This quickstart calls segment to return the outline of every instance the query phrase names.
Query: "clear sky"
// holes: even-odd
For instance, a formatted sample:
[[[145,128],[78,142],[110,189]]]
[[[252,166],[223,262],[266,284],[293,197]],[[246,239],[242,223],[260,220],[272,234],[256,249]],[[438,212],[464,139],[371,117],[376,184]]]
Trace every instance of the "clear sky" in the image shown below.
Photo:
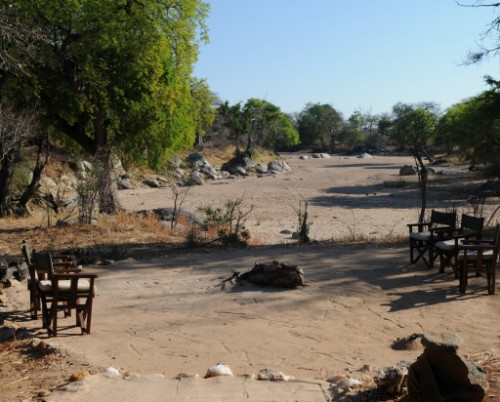
[[[210,43],[201,47],[194,73],[196,77],[206,79],[211,89],[222,100],[232,104],[252,98],[264,99],[278,106],[285,113],[300,112],[308,102],[330,104],[347,118],[355,110],[377,114],[391,111],[393,105],[398,102],[414,103],[426,101],[436,102],[444,109],[464,99],[478,94],[487,89],[483,77],[487,74],[499,79],[500,57],[492,58],[477,65],[463,65],[469,51],[477,49],[482,34],[496,15],[493,8],[466,8],[458,6],[454,0],[208,0],[211,9],[208,21]]]

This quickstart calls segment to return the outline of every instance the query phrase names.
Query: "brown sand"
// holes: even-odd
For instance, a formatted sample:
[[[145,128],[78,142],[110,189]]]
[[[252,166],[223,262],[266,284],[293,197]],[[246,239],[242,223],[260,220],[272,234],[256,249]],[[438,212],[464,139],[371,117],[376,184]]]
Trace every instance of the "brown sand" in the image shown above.
[[[184,396],[187,400],[323,400],[324,385],[306,385],[310,381],[344,373],[360,379],[363,364],[378,368],[395,365],[400,360],[414,361],[421,350],[392,350],[391,343],[413,333],[456,332],[464,338],[461,354],[500,351],[499,296],[486,295],[485,278],[473,278],[465,295],[459,294],[457,282],[449,270],[444,275],[426,268],[422,262],[410,266],[406,241],[350,244],[318,243],[300,246],[291,243],[290,235],[279,234],[282,229],[296,230],[296,209],[301,199],[309,202],[312,237],[320,240],[354,237],[360,240],[375,240],[387,236],[404,238],[407,223],[415,221],[417,215],[415,190],[382,186],[383,181],[398,181],[398,167],[412,162],[411,158],[391,157],[368,159],[318,159],[300,160],[295,156],[286,158],[294,171],[271,178],[229,179],[190,189],[184,206],[194,209],[200,205],[216,205],[243,196],[247,205],[256,205],[247,226],[252,234],[268,245],[243,249],[201,249],[145,261],[127,260],[108,266],[90,266],[85,269],[99,274],[91,336],[78,336],[78,329],[65,329],[64,324],[73,325],[73,318],[61,319],[61,335],[49,341],[80,354],[97,367],[115,367],[122,373],[146,374],[160,373],[170,380],[181,372],[203,376],[207,368],[217,362],[228,363],[235,375],[256,373],[263,368],[277,369],[306,383],[288,384],[289,395],[267,384],[257,391],[239,394],[250,384],[244,378],[233,379],[229,399],[224,399],[226,379],[221,381],[197,379],[189,380],[172,395],[163,392],[166,401]],[[273,260],[297,265],[304,270],[307,287],[291,290],[280,290],[222,281],[235,271],[243,272],[252,268],[255,262],[267,263]],[[151,379],[132,384],[131,391],[119,382],[114,391],[107,378],[93,380],[75,394],[53,395],[54,400],[95,400],[96,389],[103,400],[153,400],[159,388],[150,385]],[[171,206],[171,192],[164,190],[131,190],[122,193],[123,204],[134,210]],[[453,205],[464,213],[471,207],[458,197],[444,196],[436,191],[432,194],[429,207],[444,209]],[[22,310],[28,305],[28,295],[23,284],[11,289],[12,308]],[[29,321],[27,327],[39,329],[41,321]],[[47,336],[40,328],[40,337]]]

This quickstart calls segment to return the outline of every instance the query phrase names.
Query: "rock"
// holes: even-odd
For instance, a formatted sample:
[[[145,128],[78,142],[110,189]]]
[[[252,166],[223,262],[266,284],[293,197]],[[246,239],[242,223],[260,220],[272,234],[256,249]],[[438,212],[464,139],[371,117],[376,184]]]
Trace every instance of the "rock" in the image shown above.
[[[413,166],[409,165],[405,165],[400,169],[399,174],[401,176],[405,176],[416,175],[417,173],[417,169]]]
[[[258,174],[262,174],[267,172],[267,167],[259,163],[259,165],[258,163],[255,169]]]
[[[293,170],[289,166],[286,162],[279,160],[276,161],[271,161],[269,162],[267,167],[269,172],[285,172]]]
[[[193,171],[189,179],[187,184],[190,185],[204,185],[205,183],[205,182],[201,173],[197,171]]]
[[[119,157],[113,154],[111,157],[111,160],[112,166],[115,171],[118,175],[123,175],[126,173],[121,161]]]
[[[312,156],[314,158],[323,158],[327,159],[331,157],[330,156],[328,153],[313,153]]]
[[[374,381],[376,385],[378,390],[384,392],[394,395],[402,394],[403,390],[403,386],[408,374],[408,369],[411,364],[405,361],[401,361],[394,366],[390,368],[380,369],[378,372],[378,376],[374,377]]]
[[[117,188],[120,190],[128,189],[132,189],[133,187],[131,183],[131,178],[129,174],[125,174],[117,177]]]
[[[233,374],[229,366],[226,364],[219,362],[209,368],[208,369],[206,373],[204,378],[208,378],[220,376],[233,376]]]
[[[249,171],[256,170],[258,164],[252,160],[250,153],[246,152],[242,152],[227,162],[222,165],[221,171],[226,171],[233,175],[237,175],[246,176]]]
[[[195,167],[198,171],[213,179],[220,179],[220,176],[216,169],[212,167],[208,161],[202,155],[198,153],[194,153],[189,155],[186,159],[187,162],[191,164],[191,166]]]
[[[301,160],[306,160],[310,158],[308,155],[300,155],[299,158]]]
[[[421,338],[421,342],[425,349],[435,349],[453,352],[456,353],[458,349],[463,343],[463,339],[458,334],[454,333],[441,333],[437,334],[422,334]]]
[[[417,361],[410,366],[408,373],[408,392],[411,400],[424,401],[443,401],[454,400],[464,402],[477,402],[482,401],[488,389],[488,384],[484,370],[457,354],[457,350],[462,343],[462,338],[457,334],[449,333],[424,335],[421,339],[425,348],[424,352],[418,357]]]
[[[295,380],[295,377],[286,375],[280,371],[275,370],[271,369],[263,369],[261,370],[260,370],[257,376],[258,381],[259,380],[276,381],[291,381]]]
[[[159,183],[160,187],[166,187],[170,185],[170,183],[165,177],[159,176],[156,179],[157,182]]]
[[[148,213],[153,212],[157,216],[160,221],[164,221],[171,222],[173,218],[174,208],[158,208],[151,211],[139,211],[138,214],[144,215]],[[204,225],[204,220],[195,212],[191,210],[185,208],[181,208],[178,214],[188,221],[190,225]]]
[[[158,182],[156,180],[152,179],[147,179],[143,181],[144,184],[152,188],[159,188],[160,186]]]
[[[374,156],[370,154],[365,152],[365,153],[358,154],[356,157],[361,159],[365,159],[374,158]]]

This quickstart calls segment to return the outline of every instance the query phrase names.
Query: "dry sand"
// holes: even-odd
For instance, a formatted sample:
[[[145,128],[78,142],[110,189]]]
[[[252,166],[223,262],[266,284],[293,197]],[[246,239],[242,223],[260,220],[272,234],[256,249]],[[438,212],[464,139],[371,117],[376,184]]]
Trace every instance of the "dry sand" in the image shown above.
[[[458,284],[449,270],[443,275],[436,269],[427,269],[422,262],[410,266],[406,241],[348,244],[322,241],[297,247],[288,235],[279,234],[282,229],[296,230],[296,208],[301,199],[309,202],[312,238],[323,240],[355,237],[361,240],[374,240],[387,236],[404,238],[407,223],[415,221],[417,215],[415,190],[383,187],[382,182],[399,180],[398,171],[403,164],[411,164],[411,158],[391,157],[368,159],[319,159],[299,160],[297,156],[285,158],[294,171],[271,178],[250,178],[215,182],[189,190],[184,206],[194,209],[201,205],[216,205],[243,196],[247,206],[256,205],[246,227],[265,245],[243,249],[201,249],[140,261],[129,259],[110,266],[88,266],[85,270],[99,273],[91,336],[79,336],[77,329],[63,327],[74,323],[72,318],[60,319],[62,327],[57,338],[49,341],[83,356],[96,367],[115,367],[121,372],[143,375],[162,374],[167,378],[146,377],[126,381],[100,376],[88,381],[75,392],[56,392],[47,400],[109,400],[269,401],[274,400],[327,401],[327,385],[322,381],[333,374],[348,374],[358,379],[367,374],[359,371],[365,364],[377,368],[392,366],[401,360],[414,361],[422,350],[393,350],[391,343],[414,333],[456,332],[465,339],[460,354],[500,351],[500,295],[487,296],[484,278],[473,278],[465,296],[459,293]],[[255,262],[269,263],[273,260],[297,265],[304,270],[307,287],[290,290],[281,290],[222,281],[236,271],[243,272],[252,268]],[[277,369],[302,381],[281,385],[259,382],[241,377],[230,379],[172,379],[179,373],[204,375],[207,368],[217,362],[228,363],[235,375],[254,374],[265,368]],[[170,206],[172,196],[168,189],[122,191],[122,200],[128,208],[136,210]],[[462,199],[436,192],[432,194],[429,207],[444,209],[454,206],[465,212],[471,207]],[[10,290],[13,309],[23,310],[28,306],[28,295],[23,284]],[[28,328],[39,328],[41,321],[28,321]],[[40,328],[40,337],[47,337]],[[438,168],[451,171],[456,168]]]

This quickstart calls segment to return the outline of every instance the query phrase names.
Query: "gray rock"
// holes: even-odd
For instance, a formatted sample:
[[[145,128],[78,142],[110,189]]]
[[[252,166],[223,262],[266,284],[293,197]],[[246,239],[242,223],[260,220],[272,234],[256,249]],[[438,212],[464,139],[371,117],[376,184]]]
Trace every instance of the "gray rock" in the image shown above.
[[[126,174],[123,175],[118,177],[117,180],[117,188],[120,190],[127,189],[131,189],[133,188],[131,182],[130,175]]]
[[[405,165],[400,169],[399,174],[401,176],[405,176],[416,175],[417,173],[417,169],[413,166],[409,165]]]
[[[201,173],[197,171],[193,171],[191,175],[188,184],[191,185],[204,185],[205,183],[205,182]]]
[[[257,169],[257,164],[251,158],[251,154],[243,152],[238,155],[222,165],[221,171],[226,171],[234,175],[242,175],[247,176],[248,172]]]
[[[300,158],[298,159],[302,160],[306,160],[310,158],[308,155],[302,155],[298,157]]]
[[[267,167],[259,163],[259,165],[258,163],[255,169],[258,174],[262,174],[267,172]]]
[[[147,179],[143,181],[144,184],[152,188],[159,188],[160,186],[158,182],[156,180],[152,179]]]
[[[277,161],[270,161],[268,164],[268,171],[279,172],[284,172],[291,171],[291,169],[289,165],[285,162],[280,160],[275,160]]]
[[[212,166],[210,164],[200,153],[194,153],[189,155],[186,159],[187,162],[196,169],[204,174],[208,177],[214,179],[220,179],[221,177],[217,170]]]

